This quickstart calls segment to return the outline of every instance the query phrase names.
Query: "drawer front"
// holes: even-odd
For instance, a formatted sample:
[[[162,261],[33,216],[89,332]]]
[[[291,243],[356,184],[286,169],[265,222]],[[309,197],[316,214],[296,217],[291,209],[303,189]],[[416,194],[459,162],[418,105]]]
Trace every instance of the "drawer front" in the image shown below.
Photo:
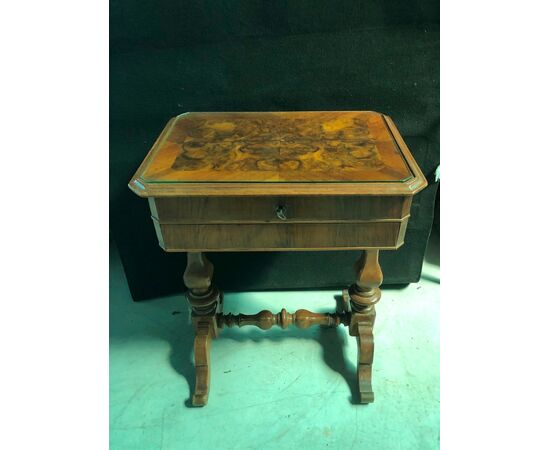
[[[401,220],[409,216],[411,197],[399,196],[382,196],[378,197],[356,196],[334,197],[193,197],[153,198],[149,199],[152,216],[163,224],[169,224],[262,223],[315,223]]]
[[[369,248],[392,249],[398,248],[403,242],[407,219],[396,222],[327,223],[240,224],[163,224],[154,219],[155,226],[161,247],[167,251],[254,251],[348,249],[365,249]]]

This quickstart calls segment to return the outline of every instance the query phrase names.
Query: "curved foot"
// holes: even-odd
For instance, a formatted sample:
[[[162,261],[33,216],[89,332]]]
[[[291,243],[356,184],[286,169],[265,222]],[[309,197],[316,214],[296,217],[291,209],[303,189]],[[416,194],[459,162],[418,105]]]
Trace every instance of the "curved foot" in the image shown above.
[[[199,322],[196,326],[196,334],[194,344],[194,354],[196,378],[194,393],[192,397],[192,402],[193,406],[203,406],[207,405],[210,382],[210,357],[209,352],[210,342],[213,334],[211,325],[209,323]]]
[[[372,403],[374,400],[374,394],[372,388],[372,367],[374,352],[373,328],[371,323],[359,321],[357,325],[358,360],[357,370],[360,399],[360,403]]]

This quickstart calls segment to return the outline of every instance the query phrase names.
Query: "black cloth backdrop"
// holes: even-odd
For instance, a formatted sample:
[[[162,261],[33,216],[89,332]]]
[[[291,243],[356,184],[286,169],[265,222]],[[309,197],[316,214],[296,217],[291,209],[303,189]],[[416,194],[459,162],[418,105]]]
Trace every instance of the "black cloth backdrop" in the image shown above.
[[[439,2],[407,0],[348,1],[300,0],[254,1],[209,0],[198,1],[144,0],[139,2],[110,0],[110,229],[120,254],[132,295],[137,300],[182,291],[182,275],[185,265],[185,254],[165,254],[158,245],[146,200],[138,198],[127,187],[127,183],[169,118],[186,111],[373,110],[391,115],[431,185],[415,198],[404,246],[397,251],[380,252],[385,284],[400,284],[418,281],[431,226],[436,190],[432,175],[439,162]],[[215,281],[224,290],[346,287],[353,279],[352,266],[359,252],[300,252],[214,253],[209,255],[215,266]]]

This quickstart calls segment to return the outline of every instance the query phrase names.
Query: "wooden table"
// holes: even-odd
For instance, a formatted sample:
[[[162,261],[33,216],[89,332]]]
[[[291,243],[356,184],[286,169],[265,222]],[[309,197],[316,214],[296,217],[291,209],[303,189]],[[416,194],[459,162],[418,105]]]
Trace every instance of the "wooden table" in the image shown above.
[[[349,326],[350,335],[358,337],[358,380],[361,403],[374,401],[371,379],[375,306],[381,296],[382,271],[378,262],[379,251],[396,249],[403,245],[413,196],[428,184],[391,119],[376,112],[353,112],[185,113],[170,120],[128,185],[138,196],[147,197],[160,246],[167,252],[187,252],[187,266],[183,277],[196,333],[194,347],[196,382],[192,403],[198,407],[207,404],[210,375],[209,345],[223,327],[254,325],[266,330],[273,326],[306,328],[312,325],[337,326],[341,324]],[[254,316],[223,314],[223,294],[212,282],[213,267],[204,254],[210,251],[269,251],[340,250],[363,250],[355,267],[356,281],[344,291],[345,307],[336,313],[318,314],[303,309],[289,314],[284,308],[278,315],[264,310]]]

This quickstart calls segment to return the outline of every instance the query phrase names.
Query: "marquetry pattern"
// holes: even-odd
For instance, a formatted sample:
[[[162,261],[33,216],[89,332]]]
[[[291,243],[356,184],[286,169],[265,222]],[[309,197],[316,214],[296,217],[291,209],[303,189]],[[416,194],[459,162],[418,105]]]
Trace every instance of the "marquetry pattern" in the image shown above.
[[[170,122],[143,174],[145,180],[155,182],[226,181],[259,182],[333,181],[403,181],[413,176],[382,117],[379,113],[360,111],[352,112],[281,112],[235,113],[191,113],[179,116]]]
[[[361,404],[374,401],[372,383],[375,307],[381,296],[382,271],[378,262],[379,251],[399,248],[403,244],[411,209],[412,196],[427,186],[427,182],[392,120],[383,114],[369,111],[319,111],[315,112],[186,113],[171,119],[128,185],[137,195],[148,198],[154,227],[161,247],[167,252],[187,252],[187,266],[184,277],[195,335],[194,351],[196,378],[192,402],[196,406],[206,406],[210,384],[210,344],[224,327],[253,325],[265,331],[275,326],[287,329],[292,325],[302,329],[316,325],[329,327],[348,326],[350,335],[356,337],[358,347],[357,376]],[[355,268],[355,281],[344,293],[344,308],[334,313],[317,313],[302,309],[290,314],[284,309],[277,314],[266,310],[253,315],[223,313],[223,294],[212,282],[214,268],[203,252],[250,251],[352,250],[362,250]]]

